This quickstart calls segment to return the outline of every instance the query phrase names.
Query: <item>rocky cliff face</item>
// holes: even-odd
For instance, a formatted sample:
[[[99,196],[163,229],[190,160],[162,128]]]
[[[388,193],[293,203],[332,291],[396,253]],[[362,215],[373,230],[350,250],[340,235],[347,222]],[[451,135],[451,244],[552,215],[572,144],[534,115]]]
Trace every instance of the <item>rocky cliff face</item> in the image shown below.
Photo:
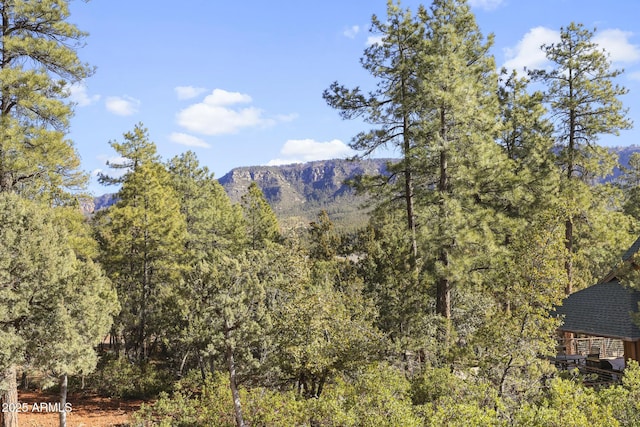
[[[234,169],[219,179],[233,202],[239,202],[252,180],[260,187],[272,208],[282,222],[307,222],[314,219],[321,210],[327,210],[332,218],[338,222],[346,222],[356,216],[362,217],[362,203],[366,200],[361,196],[355,196],[354,191],[343,182],[358,175],[373,175],[386,173],[386,165],[389,159],[370,159],[361,161],[331,160],[279,166],[266,166],[242,167]]]

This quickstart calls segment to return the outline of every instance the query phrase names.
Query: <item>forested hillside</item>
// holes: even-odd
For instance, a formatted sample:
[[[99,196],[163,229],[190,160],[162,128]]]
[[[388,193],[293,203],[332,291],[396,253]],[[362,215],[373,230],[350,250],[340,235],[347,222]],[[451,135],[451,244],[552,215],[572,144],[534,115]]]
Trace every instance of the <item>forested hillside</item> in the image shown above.
[[[348,185],[347,181],[354,180],[361,175],[388,175],[386,165],[391,159],[369,159],[352,161],[336,159],[280,166],[260,166],[236,168],[221,177],[219,181],[233,202],[239,202],[251,182],[255,182],[262,191],[269,204],[279,219],[282,226],[286,228],[305,226],[324,210],[329,214],[334,222],[342,228],[354,229],[365,225],[367,209],[363,206],[368,199],[365,194],[357,194],[354,188]]]
[[[560,41],[541,47],[553,67],[522,74],[499,72],[490,53],[492,38],[483,35],[466,0],[436,0],[413,11],[389,1],[386,16],[372,17],[371,28],[381,41],[368,45],[360,61],[376,84],[371,92],[334,82],[320,96],[344,119],[360,119],[367,127],[350,142],[360,162],[327,161],[285,166],[237,168],[218,181],[192,150],[164,159],[142,122],[108,143],[118,159],[99,175],[100,182],[119,189],[110,201],[91,215],[82,215],[86,177],[79,170],[79,159],[65,133],[72,106],[66,100],[65,82],[86,78],[93,70],[80,62],[71,46],[87,37],[67,21],[67,1],[1,2],[4,25],[0,86],[0,399],[2,426],[18,426],[18,387],[55,388],[65,409],[69,390],[121,399],[140,398],[150,402],[131,417],[131,426],[637,426],[640,367],[632,359],[614,381],[589,388],[579,370],[559,370],[549,359],[557,354],[560,319],[552,314],[564,297],[593,284],[613,269],[640,231],[640,153],[629,154],[625,167],[598,139],[631,127],[623,102],[627,90],[614,82],[619,73],[593,41],[594,32],[575,22],[562,29]],[[394,148],[401,156],[392,162],[367,159],[380,147]],[[632,273],[622,277],[626,286],[640,287]],[[60,425],[66,425],[67,410],[60,410]],[[23,70],[25,61],[39,66]],[[344,185],[347,178],[359,193]],[[367,213],[358,207],[367,200]]]

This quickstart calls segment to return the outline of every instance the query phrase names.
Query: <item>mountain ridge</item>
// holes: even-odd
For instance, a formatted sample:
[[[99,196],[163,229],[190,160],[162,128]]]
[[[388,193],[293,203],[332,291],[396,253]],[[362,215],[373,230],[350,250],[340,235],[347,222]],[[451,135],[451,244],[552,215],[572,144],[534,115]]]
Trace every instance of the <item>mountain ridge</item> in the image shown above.
[[[352,228],[366,224],[368,209],[363,206],[369,199],[364,195],[356,195],[354,189],[345,184],[345,181],[364,174],[371,175],[386,174],[388,162],[396,162],[400,159],[385,158],[352,160],[342,159],[323,160],[274,166],[245,166],[233,168],[218,180],[234,203],[238,203],[252,181],[256,182],[281,223],[282,227],[286,229],[305,226],[317,216],[322,210],[326,210],[339,228]],[[640,152],[640,145],[608,147],[618,155],[620,165],[627,166],[630,156],[636,152]],[[91,212],[107,207],[115,201],[114,194],[105,194],[94,198],[93,206],[86,207]],[[615,180],[621,173],[620,168],[616,168],[611,176],[605,177],[605,181]]]

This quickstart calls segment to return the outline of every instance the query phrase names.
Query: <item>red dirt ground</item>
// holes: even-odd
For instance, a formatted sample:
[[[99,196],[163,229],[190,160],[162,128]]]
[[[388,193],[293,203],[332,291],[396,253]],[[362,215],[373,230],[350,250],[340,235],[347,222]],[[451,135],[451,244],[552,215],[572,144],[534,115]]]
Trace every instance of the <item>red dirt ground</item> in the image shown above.
[[[91,395],[75,394],[69,396],[67,400],[72,406],[72,410],[67,416],[67,427],[124,427],[129,425],[131,414],[139,409],[143,402],[136,400],[117,400]],[[57,427],[59,423],[59,414],[55,412],[34,412],[33,409],[40,406],[33,406],[45,402],[55,402],[59,399],[57,395],[32,392],[19,392],[19,404],[28,411],[19,414],[18,418],[20,427]]]

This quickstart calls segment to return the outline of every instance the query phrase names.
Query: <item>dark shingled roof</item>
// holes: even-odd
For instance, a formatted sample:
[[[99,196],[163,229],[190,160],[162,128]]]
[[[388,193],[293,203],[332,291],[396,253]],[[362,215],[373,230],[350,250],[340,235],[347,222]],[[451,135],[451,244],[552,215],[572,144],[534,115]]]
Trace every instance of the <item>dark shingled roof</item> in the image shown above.
[[[622,258],[623,261],[628,261],[640,248],[640,236],[623,255]]]
[[[640,249],[640,236],[628,249],[622,256],[622,262],[629,262],[632,258]],[[604,283],[611,282],[617,279],[618,270],[618,266],[615,266],[604,278],[603,277],[599,283]]]
[[[640,328],[634,323],[631,313],[637,313],[640,300],[640,291],[624,287],[618,281],[597,284],[572,294],[565,299],[562,306],[556,308],[556,313],[565,317],[560,330],[568,332],[621,339],[627,341],[633,341],[640,340]]]

